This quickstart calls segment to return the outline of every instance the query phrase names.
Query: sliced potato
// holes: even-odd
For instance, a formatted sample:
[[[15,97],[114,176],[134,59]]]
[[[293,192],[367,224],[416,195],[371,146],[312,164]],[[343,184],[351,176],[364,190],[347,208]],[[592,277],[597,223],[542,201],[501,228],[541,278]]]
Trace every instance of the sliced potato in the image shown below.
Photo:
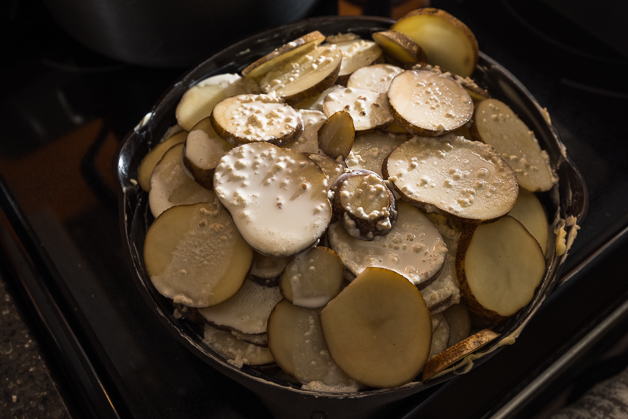
[[[264,365],[275,362],[269,349],[243,341],[232,335],[231,333],[217,329],[209,325],[205,325],[203,342],[231,364],[239,368],[245,365]]]
[[[231,330],[230,333],[238,339],[251,344],[265,348],[267,348],[267,333],[255,334],[248,334],[235,330]]]
[[[340,88],[344,88],[344,86],[338,84],[334,84],[317,95],[313,96],[293,105],[296,109],[303,110],[309,109],[322,112],[324,100],[328,94],[335,90]]]
[[[283,146],[286,148],[292,149],[304,153],[319,153],[319,146],[318,131],[328,118],[320,111],[306,109],[306,110],[300,109],[299,112],[302,118],[304,126],[303,134],[297,140]]]
[[[260,285],[250,280],[246,280],[238,292],[230,298],[219,304],[198,309],[199,313],[209,322],[213,325],[224,328],[224,327],[248,334],[257,334],[266,333],[268,317],[273,308],[282,298],[280,291],[277,287],[268,287]]]
[[[338,84],[345,84],[352,73],[357,70],[383,60],[382,49],[374,42],[361,39],[345,41],[336,44],[341,51],[343,56],[340,70],[338,76]]]
[[[466,356],[472,353],[499,337],[500,335],[488,329],[484,329],[477,333],[450,347],[428,361],[424,366],[422,378],[424,382],[441,371],[454,364]]]
[[[265,93],[274,92],[275,96],[282,97],[288,104],[295,105],[309,98],[316,96],[336,83],[342,60],[342,52],[334,45],[318,46],[313,50],[269,71],[260,81],[260,88]]]
[[[380,46],[386,56],[391,57],[394,61],[404,65],[418,63],[427,62],[427,57],[425,51],[412,39],[403,33],[392,30],[387,31],[377,32],[372,35],[373,40]]]
[[[196,204],[173,207],[163,213],[152,223],[147,232],[144,245],[144,263],[148,274],[155,288],[159,293],[175,302],[192,307],[205,307],[218,304],[233,296],[240,288],[244,282],[253,260],[253,252],[249,245],[243,240],[231,219],[221,206],[210,204]]]
[[[282,370],[303,383],[320,382],[327,386],[347,387],[352,386],[357,389],[358,385],[341,370],[334,362],[330,356],[321,328],[318,309],[299,307],[291,304],[286,299],[277,304],[270,316],[268,327],[268,346],[276,361]]]
[[[508,214],[522,223],[527,230],[535,237],[545,255],[548,245],[549,225],[545,211],[540,201],[533,193],[521,190],[519,194],[517,202],[513,208]]]
[[[422,369],[430,352],[432,333],[431,317],[419,291],[402,276],[390,270],[379,268],[367,268],[321,311],[320,316],[322,329],[331,357],[345,373],[355,380],[372,387],[385,388],[395,387],[411,381]]]
[[[433,330],[432,337],[432,341],[429,355],[428,359],[432,358],[446,349],[448,344],[450,333],[450,327],[447,319],[444,317],[438,322],[438,326]]]
[[[382,177],[382,165],[387,156],[398,146],[410,138],[409,134],[402,134],[388,133],[376,130],[357,134],[350,153],[345,162],[348,168],[353,170],[362,169],[368,170],[376,173]]]
[[[471,311],[490,321],[500,321],[515,314],[532,300],[534,293],[544,276],[546,265],[544,255],[537,241],[520,222],[508,215],[493,223],[469,227],[464,230],[460,240],[456,260],[457,274],[464,301]]]
[[[471,128],[471,133],[474,138],[493,146],[502,157],[513,167],[521,187],[531,192],[546,191],[552,188],[555,182],[555,177],[552,172],[549,162],[549,157],[546,151],[542,150],[533,132],[517,116],[508,105],[496,99],[487,99],[478,104],[474,117],[474,122]]]
[[[154,217],[158,217],[161,213],[167,209],[177,205],[191,204],[203,202],[212,203],[216,197],[213,191],[203,188],[188,175],[182,161],[182,156],[184,145],[182,142],[169,149],[155,167],[151,177],[151,187],[149,193],[149,206]]]
[[[257,251],[270,256],[283,257],[293,255],[311,246],[323,235],[331,219],[331,207],[327,195],[327,183],[326,178],[319,166],[303,154],[296,151],[277,147],[265,142],[244,144],[233,149],[222,158],[216,169],[214,179],[214,189],[217,196],[232,216],[240,232],[247,242]]]
[[[183,163],[192,175],[195,181],[205,188],[211,190],[213,187],[213,174],[216,166],[221,157],[235,146],[226,142],[216,134],[211,123],[210,118],[205,118],[195,125],[186,137],[185,144],[183,151]]]
[[[185,130],[189,131],[201,120],[210,115],[216,103],[228,97],[246,93],[246,89],[239,75],[235,74],[220,74],[201,81],[186,91],[182,97],[176,109],[176,116],[178,124]]]
[[[471,97],[463,87],[451,78],[428,71],[416,70],[407,70],[395,77],[391,83],[388,95],[390,111],[396,121],[403,129],[416,135],[431,136],[438,136],[457,129],[467,123],[473,115],[474,106]]]
[[[339,111],[329,116],[327,120],[320,127],[318,133],[318,143],[320,150],[333,159],[337,159],[340,157],[344,160],[350,153],[355,137],[355,130],[352,117],[349,112]]]
[[[352,73],[347,82],[347,87],[371,90],[380,93],[387,93],[394,77],[404,71],[402,68],[388,64],[377,64],[361,68]]]
[[[471,319],[468,311],[462,304],[455,304],[446,309],[443,313],[449,324],[450,328],[450,333],[447,347],[450,347],[465,339],[470,335],[471,329]]]
[[[347,111],[353,119],[354,127],[356,131],[364,131],[383,126],[389,123],[393,118],[388,108],[388,100],[386,95],[364,89],[347,88],[334,90],[326,96],[323,106],[323,111],[327,117],[339,111]]]
[[[294,58],[304,54],[312,50],[318,45],[322,43],[325,39],[324,35],[318,31],[314,31],[283,45],[275,50],[254,62],[242,70],[242,75],[249,78],[260,78],[270,71],[277,67]]]
[[[330,247],[338,253],[346,267],[355,275],[362,273],[367,267],[380,267],[394,271],[402,275],[419,288],[424,288],[436,279],[442,268],[447,252],[447,248],[439,232],[426,215],[416,208],[404,202],[398,201],[398,218],[391,231],[386,236],[375,236],[372,241],[360,240],[348,234],[341,222],[335,222],[329,227],[328,236]]]
[[[383,167],[384,176],[390,180],[404,199],[426,209],[430,212],[437,212],[470,222],[480,222],[494,220],[508,213],[516,203],[519,188],[515,174],[508,164],[489,146],[450,134],[440,138],[427,137],[415,137],[402,144],[393,151],[387,159]]]
[[[331,187],[339,176],[345,171],[345,165],[325,155],[321,154],[307,154],[307,156],[319,166],[325,175],[327,179],[327,184]]]
[[[138,172],[137,176],[140,187],[147,192],[150,190],[150,179],[154,168],[168,150],[173,146],[184,142],[187,136],[187,131],[179,131],[158,144],[143,158],[138,167]]]
[[[336,252],[325,247],[314,247],[295,256],[286,267],[279,279],[279,287],[284,298],[296,306],[310,308],[321,308],[340,292],[344,277],[344,267],[340,258]]]
[[[412,11],[400,19],[390,29],[402,33],[412,39],[423,48],[430,64],[438,65],[463,77],[471,76],[477,64],[479,53],[478,43],[473,33],[466,25],[450,14],[442,10],[431,8],[423,8]]]
[[[259,95],[247,94],[228,98],[216,104],[210,117],[211,123],[217,134],[230,144],[236,145],[254,142],[268,142],[278,145],[287,144],[299,138],[303,131],[303,122],[300,113],[273,95]]]
[[[290,261],[292,257],[273,257],[264,255],[258,252],[254,252],[254,258],[250,273],[250,278],[261,285],[270,286],[278,286],[278,278],[281,274],[286,266]]]

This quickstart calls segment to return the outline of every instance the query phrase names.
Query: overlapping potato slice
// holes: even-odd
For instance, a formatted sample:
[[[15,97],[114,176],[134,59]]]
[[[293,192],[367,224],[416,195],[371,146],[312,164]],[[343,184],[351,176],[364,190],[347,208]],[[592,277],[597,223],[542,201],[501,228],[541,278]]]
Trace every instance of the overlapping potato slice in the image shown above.
[[[282,298],[280,290],[276,287],[268,287],[258,284],[251,280],[247,280],[236,294],[219,304],[197,309],[199,313],[209,322],[213,325],[233,329],[248,334],[257,334],[266,333],[268,317],[273,308]]]
[[[533,193],[521,189],[516,203],[512,210],[508,214],[522,223],[527,230],[535,237],[545,255],[548,245],[549,225],[545,211],[540,201]]]
[[[240,340],[254,345],[263,347],[267,349],[267,333],[255,334],[246,334],[234,329],[230,330],[230,331],[233,336]]]
[[[334,184],[336,180],[345,170],[345,165],[323,154],[307,154],[307,156],[319,166],[325,175],[327,179],[327,183],[329,187]]]
[[[318,132],[320,128],[327,119],[327,117],[320,111],[306,109],[298,110],[302,118],[304,127],[303,133],[297,140],[283,146],[286,148],[292,149],[304,153],[318,153],[319,149]]]
[[[319,166],[302,153],[292,150],[280,148],[268,143],[250,143],[234,148],[222,158],[216,169],[214,179],[214,189],[218,198],[229,212],[243,237],[254,249],[266,255],[282,257],[293,255],[316,243],[325,231],[331,219],[331,206],[327,197],[327,185],[326,178]]]
[[[345,111],[349,113],[353,120],[355,131],[364,131],[383,126],[390,122],[393,118],[388,107],[388,98],[383,94],[364,89],[348,88],[334,90],[328,94],[323,104],[323,111],[328,118],[333,114],[340,111]]]
[[[322,112],[324,100],[328,94],[335,90],[340,88],[344,88],[344,86],[338,84],[334,84],[317,95],[313,96],[298,103],[293,105],[294,109],[304,110],[308,109]]]
[[[424,367],[422,377],[424,382],[446,368],[454,364],[466,356],[472,353],[499,337],[500,335],[488,329],[485,329],[473,335],[450,347],[434,357],[427,361]]]
[[[359,385],[347,376],[334,362],[330,356],[321,328],[318,309],[300,307],[293,305],[286,299],[276,305],[270,316],[268,324],[268,346],[276,362],[282,370],[303,383],[321,382],[327,390],[344,391],[356,391]]]
[[[314,247],[295,256],[286,267],[279,279],[279,286],[285,299],[297,306],[309,308],[321,308],[340,292],[344,277],[344,267],[340,258],[334,251],[325,247]]]
[[[300,113],[273,95],[258,95],[248,94],[227,98],[216,104],[210,118],[211,123],[217,134],[230,144],[236,145],[254,142],[268,142],[278,145],[287,144],[299,138],[303,131],[303,122]]]
[[[192,175],[195,181],[205,188],[211,190],[213,187],[213,174],[216,166],[220,158],[235,146],[226,142],[216,134],[209,117],[202,120],[194,126],[187,136],[185,141],[185,145],[183,151],[183,163]]]
[[[348,112],[340,111],[329,116],[327,120],[322,124],[318,132],[318,142],[320,150],[332,159],[337,159],[340,157],[344,160],[349,154],[353,145],[355,134],[355,130],[352,117]]]
[[[371,90],[378,93],[387,93],[394,77],[404,71],[402,68],[388,64],[377,64],[361,68],[352,73],[347,82],[347,87]]]
[[[274,67],[258,82],[263,93],[268,93],[274,92],[276,96],[284,98],[287,103],[294,105],[319,94],[333,85],[336,81],[342,60],[342,52],[334,45],[320,46],[305,54],[292,59],[281,65]]]
[[[416,208],[404,202],[398,201],[398,218],[391,231],[385,236],[375,236],[372,241],[360,240],[348,234],[341,222],[332,223],[329,228],[328,235],[330,247],[338,253],[347,269],[355,275],[359,275],[368,267],[380,267],[394,271],[402,275],[419,288],[424,288],[436,279],[442,268],[447,252],[447,248],[439,232],[426,215]]]
[[[500,155],[513,167],[521,187],[531,192],[546,191],[553,187],[555,179],[550,166],[548,153],[541,149],[533,132],[517,116],[508,105],[496,99],[487,99],[477,105],[471,130],[473,137],[494,147]]]
[[[258,252],[254,252],[254,257],[252,266],[249,274],[249,278],[261,285],[268,286],[278,286],[278,278],[281,274],[286,266],[290,261],[292,257],[274,257],[261,254]]]
[[[367,268],[351,282],[348,286],[321,311],[320,316],[322,329],[331,357],[342,370],[353,379],[372,387],[387,388],[395,387],[411,381],[422,369],[430,352],[432,333],[431,317],[420,293],[407,279],[395,272],[380,268]]]
[[[471,319],[468,311],[462,304],[455,304],[447,308],[443,313],[444,317],[446,318],[450,327],[450,333],[447,347],[450,347],[465,339],[470,335],[471,329]]]
[[[450,333],[450,327],[447,319],[440,313],[438,314],[442,317],[437,321],[437,326],[433,329],[432,336],[432,340],[429,354],[428,359],[432,358],[446,349],[448,344]]]
[[[427,62],[427,57],[425,51],[413,39],[402,33],[392,30],[387,31],[377,32],[372,35],[373,40],[378,44],[383,51],[385,56],[392,61],[403,65],[423,62]]]
[[[253,260],[253,253],[251,248],[243,239],[229,216],[221,206],[205,203],[173,207],[161,214],[148,229],[145,240],[143,253],[146,270],[156,290],[161,294],[177,303],[192,307],[205,307],[218,304],[233,296],[240,288],[244,282]]]
[[[438,212],[471,222],[478,222],[494,220],[508,213],[516,203],[519,188],[516,177],[511,167],[499,157],[492,147],[478,142],[470,141],[452,134],[442,137],[415,137],[402,144],[391,153],[383,167],[384,177],[391,181],[405,200],[434,212]]]
[[[359,69],[383,60],[383,53],[379,46],[374,42],[362,39],[356,39],[336,43],[343,56],[340,70],[338,76],[338,84],[345,84],[353,72]]]
[[[163,156],[154,169],[151,178],[151,187],[149,193],[149,206],[153,216],[158,217],[161,213],[167,209],[177,205],[191,204],[203,202],[211,203],[215,200],[215,195],[213,191],[202,187],[188,175],[182,161],[182,156],[184,145],[183,143],[179,143],[168,150]]]
[[[382,236],[389,233],[398,218],[396,200],[392,192],[386,185],[381,177],[373,172],[362,170],[353,170],[340,176],[332,186],[334,192],[333,207],[336,216],[341,219],[346,231],[352,236],[364,240],[371,240],[376,236]]]
[[[158,144],[143,158],[138,167],[138,172],[137,176],[140,187],[147,192],[150,190],[150,179],[154,168],[168,150],[175,145],[184,142],[187,136],[187,131],[179,131]]]
[[[390,111],[396,121],[403,129],[416,135],[433,136],[438,136],[459,128],[468,122],[473,115],[474,107],[473,102],[468,92],[452,78],[429,71],[415,70],[407,70],[395,77],[391,83],[388,95]]]
[[[471,311],[489,321],[499,321],[512,316],[531,301],[538,286],[543,278],[546,266],[544,255],[537,241],[520,222],[508,215],[495,222],[476,226],[468,225],[461,236],[456,259],[457,274],[464,301]]]
[[[353,170],[362,169],[369,170],[376,173],[381,176],[382,174],[382,165],[384,161],[388,156],[396,147],[410,138],[408,134],[400,134],[390,133],[376,130],[357,134],[350,153],[345,162],[348,168]]]
[[[203,342],[231,364],[239,368],[245,365],[264,365],[275,362],[269,349],[243,341],[232,335],[231,333],[217,329],[209,325],[205,325]]]
[[[210,115],[215,105],[220,101],[228,97],[246,93],[246,88],[240,76],[236,74],[220,74],[201,81],[186,91],[182,97],[176,109],[176,116],[178,124],[185,130],[189,131],[200,121]]]
[[[442,10],[431,8],[423,8],[412,11],[392,25],[391,30],[403,33],[412,39],[423,48],[430,64],[438,65],[463,77],[470,76],[476,68],[479,52],[478,42],[471,30],[457,18]]]

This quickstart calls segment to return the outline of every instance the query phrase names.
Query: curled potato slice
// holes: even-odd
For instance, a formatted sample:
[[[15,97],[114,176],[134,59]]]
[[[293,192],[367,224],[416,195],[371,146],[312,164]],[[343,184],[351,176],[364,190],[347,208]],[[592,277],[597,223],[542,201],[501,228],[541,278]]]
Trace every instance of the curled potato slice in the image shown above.
[[[192,307],[205,307],[218,304],[233,296],[240,288],[244,282],[253,260],[253,253],[250,247],[242,238],[228,214],[220,205],[202,204],[176,206],[162,213],[149,228],[144,243],[144,261],[147,272],[156,290],[161,294],[177,303]]]
[[[424,50],[412,39],[403,33],[392,30],[387,31],[377,32],[372,35],[373,39],[382,49],[387,57],[391,57],[392,61],[397,62],[402,65],[418,63],[423,62],[427,62],[427,57]]]
[[[158,144],[143,158],[138,167],[138,183],[143,190],[148,192],[150,189],[150,179],[154,168],[168,150],[175,145],[184,142],[187,136],[187,131],[179,131]]]
[[[343,160],[349,155],[355,138],[355,130],[352,117],[348,112],[340,111],[329,116],[327,120],[320,127],[318,133],[318,142],[320,150],[333,159],[337,159],[341,156]]]

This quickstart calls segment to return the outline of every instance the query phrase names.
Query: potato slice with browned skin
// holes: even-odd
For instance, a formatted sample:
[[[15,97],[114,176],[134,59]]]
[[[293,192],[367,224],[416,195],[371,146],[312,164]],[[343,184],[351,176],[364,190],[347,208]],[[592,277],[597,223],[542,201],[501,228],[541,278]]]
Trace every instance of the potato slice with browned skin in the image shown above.
[[[273,95],[256,95],[248,94],[231,97],[223,100],[215,106],[210,118],[212,126],[218,135],[230,144],[237,145],[255,142],[268,142],[278,145],[285,145],[299,138],[303,131],[303,122],[300,113]]]
[[[422,378],[424,382],[453,364],[499,337],[500,335],[488,329],[485,329],[448,348],[428,361],[424,366]]]
[[[356,131],[364,131],[383,126],[389,123],[393,118],[388,107],[388,99],[385,94],[381,94],[367,89],[346,88],[334,90],[326,96],[323,106],[323,112],[329,117],[333,114],[340,111],[347,111],[353,119],[354,127]]]
[[[192,175],[195,181],[205,188],[211,190],[213,187],[213,174],[216,166],[221,157],[235,146],[226,142],[216,134],[211,123],[210,118],[205,118],[195,125],[186,137],[185,144],[183,151],[183,163]]]
[[[147,192],[150,190],[150,179],[155,166],[161,159],[166,152],[173,146],[184,142],[187,136],[187,131],[179,131],[155,146],[141,161],[138,167],[138,172],[137,176],[140,187]]]
[[[349,112],[339,111],[329,116],[327,120],[320,127],[318,133],[318,142],[320,150],[333,159],[337,159],[342,156],[343,161],[350,153],[355,137],[355,130],[352,117]]]
[[[245,280],[253,259],[252,249],[243,239],[226,211],[220,206],[212,204],[196,204],[173,207],[161,214],[148,229],[145,240],[143,253],[146,270],[155,288],[159,293],[175,302],[192,307],[205,307],[218,304],[233,296],[240,288]]]
[[[548,246],[549,229],[549,225],[545,211],[540,201],[533,193],[521,189],[518,197],[517,202],[513,208],[508,214],[522,223],[527,230],[534,236],[545,254]]]
[[[335,43],[341,51],[343,56],[340,70],[339,71],[337,83],[341,84],[345,84],[353,72],[361,68],[368,66],[377,62],[383,61],[382,49],[374,42],[362,39],[358,39]]]
[[[151,186],[148,200],[152,215],[158,217],[161,213],[167,209],[177,205],[192,204],[204,202],[210,203],[214,201],[215,195],[213,191],[202,187],[188,175],[182,161],[182,156],[184,143],[179,143],[169,149],[155,167],[151,177]]]
[[[463,87],[451,78],[430,71],[414,70],[407,70],[394,78],[388,92],[389,105],[390,111],[396,121],[403,129],[416,135],[431,136],[439,136],[456,129],[467,123],[473,115],[474,107],[471,97]]]
[[[257,251],[270,256],[283,257],[293,255],[304,250],[317,242],[324,233],[331,219],[331,207],[327,195],[328,188],[326,178],[319,166],[302,153],[292,150],[281,148],[265,142],[259,142],[242,145],[233,149],[222,158],[216,169],[214,177],[214,189],[218,198],[232,216],[240,232],[247,242]]]
[[[357,381],[373,387],[384,388],[396,387],[411,381],[422,370],[430,351],[432,335],[432,326],[431,317],[419,291],[401,275],[390,270],[379,268],[368,268],[356,278],[320,312],[320,316],[322,329],[331,357],[345,373]]]
[[[442,10],[431,8],[423,8],[412,11],[400,19],[390,29],[402,33],[412,39],[423,48],[430,64],[438,65],[463,77],[470,76],[475,69],[478,60],[479,50],[477,41],[471,30],[457,18]]]
[[[286,267],[279,279],[279,287],[284,298],[297,306],[309,308],[321,308],[340,292],[344,277],[344,267],[340,258],[337,253],[330,249],[318,246],[310,249],[295,256]]]
[[[461,237],[456,257],[457,274],[463,299],[470,310],[489,321],[501,321],[515,314],[532,300],[534,293],[544,276],[546,265],[543,253],[537,241],[520,222],[508,215],[495,222],[478,226],[468,225]]]
[[[387,156],[398,146],[409,139],[410,135],[406,133],[402,134],[389,133],[377,130],[357,134],[350,153],[345,162],[348,168],[353,170],[362,169],[369,170],[376,173],[381,176],[382,174],[382,165]]]
[[[431,212],[437,212],[469,222],[483,222],[497,219],[508,213],[516,203],[519,189],[516,177],[511,167],[499,157],[492,147],[449,134],[443,137],[415,137],[402,144],[393,151],[387,159],[383,167],[384,177],[391,181],[404,199]]]
[[[333,207],[336,217],[341,219],[346,230],[351,236],[364,240],[372,240],[376,236],[382,236],[389,233],[397,219],[398,214],[396,200],[392,192],[381,177],[375,173],[365,170],[355,170],[342,174],[331,187],[334,192]]]
[[[555,178],[549,163],[549,157],[546,151],[542,150],[533,132],[517,116],[508,105],[496,99],[486,99],[477,105],[474,116],[474,122],[471,128],[471,133],[474,138],[494,147],[501,156],[513,167],[521,187],[531,192],[546,191],[552,188],[555,182]]]
[[[208,346],[231,364],[239,368],[245,365],[264,365],[273,363],[274,359],[269,349],[239,339],[230,333],[215,328],[209,325],[205,325],[203,341]]]
[[[427,62],[427,57],[425,51],[412,39],[403,33],[392,30],[387,31],[377,32],[372,35],[373,40],[381,47],[387,57],[391,57],[394,61],[404,65],[418,63]]]

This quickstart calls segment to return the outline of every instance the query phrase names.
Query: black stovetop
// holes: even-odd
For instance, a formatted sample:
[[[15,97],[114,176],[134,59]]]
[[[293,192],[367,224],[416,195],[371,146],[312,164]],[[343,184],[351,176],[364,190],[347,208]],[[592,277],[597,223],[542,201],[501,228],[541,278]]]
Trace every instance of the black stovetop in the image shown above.
[[[119,143],[185,69],[158,69],[129,65],[100,56],[71,39],[55,23],[37,0],[12,3],[4,27],[1,107],[3,126],[0,135],[0,242],[3,252],[0,262],[20,292],[20,300],[32,313],[42,331],[43,343],[57,367],[70,404],[79,417],[113,418],[120,417],[159,418],[183,417],[258,418],[271,416],[252,393],[215,371],[179,344],[161,325],[138,292],[121,249],[112,161]],[[540,2],[530,0],[523,9],[516,1],[433,1],[431,5],[446,9],[464,21],[476,34],[481,50],[510,70],[549,112],[570,155],[588,183],[590,207],[563,273],[570,279],[553,293],[517,342],[474,371],[426,393],[416,395],[391,408],[392,416],[471,417],[488,416],[507,404],[586,333],[594,329],[628,296],[628,283],[621,263],[628,254],[628,170],[628,153],[622,121],[628,105],[628,87],[617,74],[627,67],[626,59]],[[517,410],[531,417],[566,377],[587,368],[596,358],[583,351],[568,371],[549,382],[545,399],[531,395]],[[623,317],[595,342],[594,351],[611,344],[626,326]],[[577,41],[577,48],[566,44]]]

